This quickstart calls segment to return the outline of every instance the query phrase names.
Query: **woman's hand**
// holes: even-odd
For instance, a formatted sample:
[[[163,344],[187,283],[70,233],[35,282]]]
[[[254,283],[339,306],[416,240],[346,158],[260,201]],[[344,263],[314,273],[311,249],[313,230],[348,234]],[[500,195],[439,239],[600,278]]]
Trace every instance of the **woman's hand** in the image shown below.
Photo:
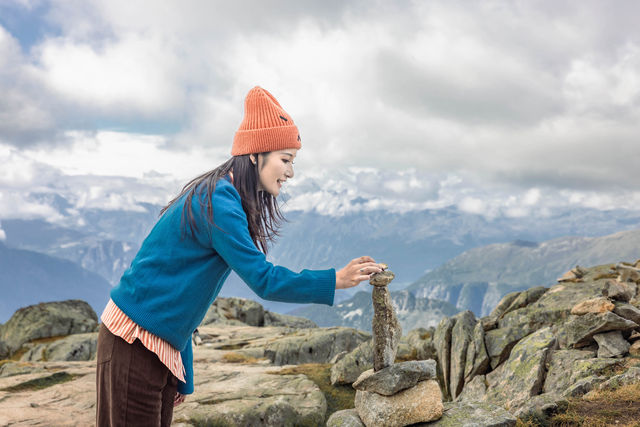
[[[357,258],[348,263],[344,268],[336,272],[336,289],[344,289],[356,286],[362,281],[369,279],[371,274],[378,273],[383,271],[382,267],[378,264],[369,256],[362,256],[364,257]]]
[[[185,401],[186,395],[176,392],[176,394],[174,398],[174,407],[178,406],[179,405]]]

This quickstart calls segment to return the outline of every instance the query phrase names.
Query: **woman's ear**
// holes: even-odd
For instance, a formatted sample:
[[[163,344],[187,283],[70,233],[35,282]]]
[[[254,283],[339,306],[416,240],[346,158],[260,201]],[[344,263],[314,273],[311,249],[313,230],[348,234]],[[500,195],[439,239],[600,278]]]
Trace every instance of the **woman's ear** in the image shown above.
[[[254,154],[250,154],[250,159],[254,166],[255,165],[257,164],[257,159],[255,155]]]

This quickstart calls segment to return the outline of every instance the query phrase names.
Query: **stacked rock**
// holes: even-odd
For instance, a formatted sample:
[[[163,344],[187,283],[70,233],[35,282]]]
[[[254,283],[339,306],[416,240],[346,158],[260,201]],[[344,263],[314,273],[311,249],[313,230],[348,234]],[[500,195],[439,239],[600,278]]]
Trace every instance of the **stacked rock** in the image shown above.
[[[637,303],[636,298],[640,276],[640,260],[634,265],[619,263],[610,271],[618,277],[606,279],[601,291],[602,296],[581,301],[571,309],[571,315],[578,316],[570,320],[567,337],[569,345],[576,348],[584,347],[590,345],[595,341],[598,346],[597,357],[602,358],[614,358],[636,353],[640,345],[635,343],[632,331],[640,326],[640,309],[636,307]],[[568,277],[573,270],[563,275]]]
[[[386,270],[371,277],[370,284],[374,286],[372,296],[374,315],[372,324],[374,355],[374,368],[362,373],[353,385],[356,390],[355,407],[360,420],[368,427],[377,426],[399,427],[421,422],[433,421],[442,417],[443,411],[442,395],[436,379],[436,362],[432,360],[411,361],[394,364],[402,331],[391,302],[388,286],[395,276],[391,271]]]

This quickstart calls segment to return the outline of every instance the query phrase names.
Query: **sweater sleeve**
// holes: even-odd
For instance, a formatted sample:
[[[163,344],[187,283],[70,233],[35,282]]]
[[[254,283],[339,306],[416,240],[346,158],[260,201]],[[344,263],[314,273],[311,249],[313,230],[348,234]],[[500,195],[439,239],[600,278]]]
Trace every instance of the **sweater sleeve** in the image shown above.
[[[182,360],[183,365],[185,369],[185,376],[186,384],[178,380],[178,386],[177,391],[182,394],[190,394],[194,392],[193,371],[193,358],[191,338],[189,341],[186,346],[184,350],[180,353]]]
[[[240,197],[236,190],[231,184],[219,183],[212,197],[214,224],[209,226],[211,240],[211,244],[215,250],[224,260],[253,291],[263,299],[284,302],[333,304],[336,280],[335,269],[321,270],[306,270],[296,273],[284,267],[274,265],[266,260],[265,255],[257,249],[250,236],[246,215],[242,207]]]

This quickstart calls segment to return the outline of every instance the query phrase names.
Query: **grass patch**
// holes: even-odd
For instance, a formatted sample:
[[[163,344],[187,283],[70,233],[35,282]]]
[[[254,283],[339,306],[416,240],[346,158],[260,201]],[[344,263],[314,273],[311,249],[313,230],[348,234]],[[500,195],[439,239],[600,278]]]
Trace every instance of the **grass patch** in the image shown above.
[[[397,355],[395,359],[395,363],[418,360],[418,353],[416,348],[412,348],[410,352],[405,354],[399,355]]]
[[[23,346],[15,352],[11,354],[11,356],[9,358],[10,361],[20,361],[20,360],[24,354],[26,354],[28,350],[30,349],[24,346]]]
[[[2,391],[12,392],[29,391],[39,390],[70,381],[78,377],[80,375],[72,375],[65,372],[58,372],[48,376],[35,379],[20,383],[16,385],[0,389]]]
[[[34,346],[40,344],[46,344],[54,342],[66,337],[68,336],[55,336],[53,337],[39,338],[28,341],[29,344],[34,344],[31,346],[27,346],[23,344],[18,350],[10,355],[9,360],[14,361],[18,361]]]
[[[640,382],[620,387],[614,390],[607,390],[595,392],[589,400],[579,399],[571,399],[566,413],[554,415],[549,422],[551,427],[595,427],[606,426],[635,427],[640,426]]]
[[[259,362],[260,359],[243,354],[234,352],[230,352],[223,355],[221,359],[223,363],[235,363],[250,364]]]
[[[269,373],[279,375],[304,374],[317,385],[325,396],[327,403],[327,413],[324,421],[332,414],[337,411],[345,409],[354,409],[355,390],[349,385],[331,385],[330,378],[330,374],[331,364],[317,364],[303,364]]]

